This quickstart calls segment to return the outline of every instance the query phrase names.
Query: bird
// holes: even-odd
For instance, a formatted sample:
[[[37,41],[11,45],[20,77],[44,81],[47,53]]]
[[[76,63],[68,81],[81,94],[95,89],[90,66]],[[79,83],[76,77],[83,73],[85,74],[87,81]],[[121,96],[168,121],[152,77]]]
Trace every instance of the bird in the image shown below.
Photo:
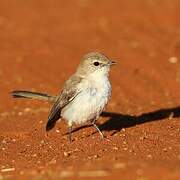
[[[26,98],[42,100],[51,102],[53,104],[49,114],[48,119],[46,126],[46,131],[51,130],[55,125],[57,120],[63,119],[67,122],[68,130],[68,138],[71,143],[72,139],[72,129],[73,125],[81,125],[87,122],[90,122],[100,135],[103,140],[104,135],[96,124],[97,120],[107,104],[111,96],[111,86],[109,76],[110,67],[117,63],[107,57],[103,54],[98,52],[91,52],[84,55],[81,60],[75,72],[64,84],[64,85],[58,96],[53,96],[43,93],[27,91],[17,90],[11,92],[12,98]]]

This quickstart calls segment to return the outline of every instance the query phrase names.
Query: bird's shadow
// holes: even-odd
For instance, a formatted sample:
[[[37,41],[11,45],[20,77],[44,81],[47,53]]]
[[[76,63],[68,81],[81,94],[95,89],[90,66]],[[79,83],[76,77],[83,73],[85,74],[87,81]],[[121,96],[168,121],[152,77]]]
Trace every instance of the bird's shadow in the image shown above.
[[[103,131],[110,131],[115,130],[115,132],[113,134],[119,131],[123,128],[126,128],[131,127],[136,125],[154,121],[157,121],[164,120],[169,117],[174,118],[180,117],[180,106],[178,107],[168,108],[164,109],[160,109],[152,112],[144,113],[138,116],[134,116],[123,114],[118,113],[114,112],[104,112],[100,115],[103,117],[109,117],[109,119],[105,122],[104,123],[99,125],[99,129]],[[73,130],[73,132],[77,131],[83,128],[85,128],[90,126],[92,125],[86,125],[84,126],[78,127]]]

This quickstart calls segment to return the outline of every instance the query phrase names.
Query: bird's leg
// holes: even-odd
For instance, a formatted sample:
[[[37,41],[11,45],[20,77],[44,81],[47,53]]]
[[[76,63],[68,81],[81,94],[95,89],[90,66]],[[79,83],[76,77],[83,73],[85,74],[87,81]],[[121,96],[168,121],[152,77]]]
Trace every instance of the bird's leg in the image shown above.
[[[72,142],[72,134],[71,136],[72,132],[72,125],[69,125],[68,128],[68,138],[69,142]]]
[[[96,120],[95,118],[92,122],[92,124],[99,133],[102,139],[104,139],[104,135],[103,134],[95,123],[96,121]]]

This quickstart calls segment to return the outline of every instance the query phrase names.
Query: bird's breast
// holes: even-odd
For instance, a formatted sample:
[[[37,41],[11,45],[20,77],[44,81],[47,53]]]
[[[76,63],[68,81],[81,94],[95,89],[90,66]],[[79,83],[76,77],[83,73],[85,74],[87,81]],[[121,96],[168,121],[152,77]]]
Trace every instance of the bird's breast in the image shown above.
[[[108,78],[104,78],[104,79],[101,78],[100,82],[98,79],[94,80],[84,80],[81,84],[79,88],[81,89],[79,94],[77,95],[75,99],[64,108],[62,112],[62,117],[68,121],[69,123],[69,121],[73,123],[80,124],[93,119],[99,116],[102,111],[107,103],[109,98],[110,98],[111,92],[111,87]]]

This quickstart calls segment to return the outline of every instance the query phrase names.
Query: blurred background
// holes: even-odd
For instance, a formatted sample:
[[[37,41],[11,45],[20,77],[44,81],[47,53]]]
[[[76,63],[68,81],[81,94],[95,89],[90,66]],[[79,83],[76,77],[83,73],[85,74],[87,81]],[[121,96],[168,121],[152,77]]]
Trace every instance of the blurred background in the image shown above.
[[[180,93],[180,0],[96,0],[74,0],[64,1],[56,0],[52,1],[44,0],[0,0],[0,113],[1,139],[17,139],[18,143],[8,144],[6,154],[1,153],[0,168],[9,162],[9,167],[15,167],[19,170],[17,174],[22,171],[24,167],[32,167],[38,161],[38,157],[28,161],[25,155],[11,163],[12,158],[16,159],[23,146],[27,141],[33,144],[44,138],[44,125],[46,121],[50,105],[43,102],[31,101],[13,101],[8,92],[16,89],[31,90],[55,94],[59,93],[64,81],[74,72],[82,56],[86,53],[93,51],[98,51],[118,62],[111,72],[111,80],[113,88],[112,99],[108,106],[107,110],[119,114],[114,120],[119,121],[121,113],[129,116],[126,118],[140,117],[145,114],[153,113],[146,117],[148,123],[137,123],[117,126],[113,126],[110,121],[110,131],[103,130],[112,143],[98,143],[99,151],[94,152],[94,140],[90,134],[93,133],[93,129],[83,129],[74,134],[78,137],[82,137],[82,132],[90,135],[78,141],[69,147],[64,139],[54,131],[50,143],[54,143],[54,151],[49,152],[48,162],[54,156],[70,165],[74,156],[68,159],[62,155],[65,148],[75,149],[78,143],[89,142],[93,146],[86,153],[82,149],[84,161],[80,163],[79,167],[84,166],[84,162],[92,154],[97,154],[102,149],[107,149],[107,151],[101,152],[97,167],[102,168],[109,168],[108,173],[101,176],[123,174],[121,170],[116,172],[109,167],[111,160],[118,162],[124,159],[125,164],[119,164],[116,168],[123,168],[123,172],[128,172],[129,157],[134,164],[137,160],[146,164],[148,168],[137,170],[136,164],[131,168],[132,174],[125,173],[124,177],[160,177],[179,177],[180,157],[180,124],[178,119],[179,115]],[[42,154],[42,149],[33,149],[24,152],[28,154]],[[42,169],[46,168],[47,163],[45,151],[41,157]],[[66,126],[58,124],[57,130],[66,132]],[[112,131],[130,127],[117,133],[118,136],[112,136]],[[115,154],[112,147],[113,143],[118,148]],[[142,141],[146,133],[149,138],[146,142]],[[58,148],[62,140],[65,144],[63,148]],[[102,118],[100,122],[105,123],[108,118]],[[79,162],[77,153],[74,163]],[[121,134],[126,134],[127,138],[122,139]],[[104,158],[108,162],[103,166]],[[128,148],[123,151],[122,145]],[[26,137],[24,133],[30,133]],[[168,163],[170,167],[163,165]],[[14,149],[16,153],[10,151]],[[127,120],[124,116],[123,121]],[[63,163],[59,166],[64,167]],[[161,119],[166,121],[159,121]]]
[[[18,88],[23,88],[28,89],[35,88],[39,90],[57,92],[63,83],[76,67],[79,62],[81,57],[86,53],[92,51],[99,51],[105,54],[109,57],[118,61],[118,67],[114,70],[113,77],[116,81],[116,88],[118,84],[122,90],[126,86],[137,86],[138,91],[151,91],[153,97],[159,97],[157,90],[153,90],[156,85],[163,87],[164,91],[172,86],[177,85],[174,82],[179,80],[179,63],[170,63],[171,60],[176,62],[179,57],[180,40],[179,37],[179,16],[178,12],[179,6],[179,1],[175,0],[172,1],[166,0],[161,1],[157,0],[137,0],[131,2],[123,0],[119,1],[114,0],[111,2],[106,0],[100,1],[81,0],[64,2],[65,1],[54,1],[51,3],[45,0],[33,1],[13,0],[10,2],[2,0],[0,7],[0,59],[1,71],[0,75],[1,81],[1,90],[5,93],[11,89]],[[130,92],[136,94],[144,97],[148,93]],[[141,84],[146,90],[141,90]],[[144,87],[145,81],[149,81]],[[149,83],[150,78],[153,82]],[[138,77],[142,75],[143,79]]]

